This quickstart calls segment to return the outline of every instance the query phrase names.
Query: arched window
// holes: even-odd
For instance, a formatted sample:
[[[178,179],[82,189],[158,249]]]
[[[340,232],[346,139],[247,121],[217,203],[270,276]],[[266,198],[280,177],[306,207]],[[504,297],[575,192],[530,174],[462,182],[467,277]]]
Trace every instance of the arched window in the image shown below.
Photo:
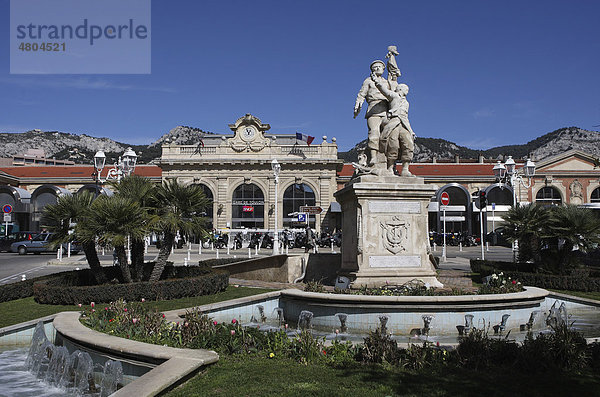
[[[551,186],[546,186],[539,190],[536,195],[536,203],[543,205],[561,205],[562,201],[559,191],[555,188]]]
[[[593,203],[600,203],[600,187],[597,188],[592,191],[592,192],[590,201]]]
[[[210,204],[205,208],[206,213],[205,216],[207,219],[207,226],[208,230],[213,228],[214,213],[214,209],[213,202],[214,198],[213,194],[211,190],[207,185],[203,184],[198,184],[199,187],[201,187],[204,193],[206,198],[210,200]]]
[[[264,228],[264,193],[256,184],[242,184],[236,188],[233,194],[232,207],[232,228]]]
[[[500,186],[495,186],[487,191],[487,204],[491,206],[491,204],[512,206],[514,201],[513,196],[512,188],[509,186],[504,186],[504,188],[498,187]]]
[[[291,184],[285,191],[283,197],[283,212],[284,216],[283,221],[283,227],[304,227],[304,225],[300,225],[297,221],[298,218],[293,216],[288,216],[290,213],[299,212],[301,206],[315,206],[316,202],[315,192],[307,184]],[[309,223],[313,228],[315,225],[315,215],[309,215]]]

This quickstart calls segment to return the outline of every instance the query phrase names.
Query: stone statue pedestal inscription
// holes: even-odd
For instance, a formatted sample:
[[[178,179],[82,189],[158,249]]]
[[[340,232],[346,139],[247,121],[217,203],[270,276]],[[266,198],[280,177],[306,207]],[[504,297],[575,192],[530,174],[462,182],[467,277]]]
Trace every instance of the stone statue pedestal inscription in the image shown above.
[[[341,273],[350,277],[352,281],[351,287],[369,286],[400,285],[416,279],[435,287],[444,286],[437,280],[435,269],[430,259],[428,231],[428,203],[436,190],[435,186],[424,184],[423,178],[390,176],[363,175],[354,179],[334,195],[342,208],[342,228],[343,232]]]

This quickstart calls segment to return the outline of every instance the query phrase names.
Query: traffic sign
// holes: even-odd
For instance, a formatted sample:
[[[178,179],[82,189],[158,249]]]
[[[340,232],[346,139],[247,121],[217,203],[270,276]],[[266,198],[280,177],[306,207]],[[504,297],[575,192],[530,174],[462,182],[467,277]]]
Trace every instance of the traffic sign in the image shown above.
[[[443,192],[441,195],[441,204],[447,206],[450,202],[449,194],[447,192]]]
[[[319,206],[301,206],[299,210],[299,212],[307,213],[310,214],[314,215],[317,214],[321,214],[323,210],[323,208]]]
[[[5,204],[3,207],[3,211],[5,214],[9,214],[11,213],[13,209],[11,205],[9,204]]]
[[[306,223],[307,215],[306,213],[300,213],[296,216],[298,216],[298,222],[302,223]]]
[[[3,221],[6,222],[12,222],[12,215],[10,213],[6,213],[5,212]]]

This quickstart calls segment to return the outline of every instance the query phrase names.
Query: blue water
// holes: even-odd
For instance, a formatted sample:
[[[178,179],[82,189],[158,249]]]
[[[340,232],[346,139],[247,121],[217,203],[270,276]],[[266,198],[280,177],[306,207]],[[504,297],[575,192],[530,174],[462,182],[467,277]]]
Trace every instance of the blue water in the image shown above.
[[[70,395],[63,389],[53,387],[35,377],[32,373],[28,371],[25,365],[29,348],[23,347],[16,348],[14,347],[0,347],[0,368],[3,368],[0,372],[0,397],[25,397],[29,396],[42,397],[57,397]]]

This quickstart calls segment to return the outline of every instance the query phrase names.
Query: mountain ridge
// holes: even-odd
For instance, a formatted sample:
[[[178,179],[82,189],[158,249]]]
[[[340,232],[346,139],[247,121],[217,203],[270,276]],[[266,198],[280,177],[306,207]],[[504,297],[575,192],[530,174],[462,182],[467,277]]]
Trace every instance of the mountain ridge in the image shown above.
[[[107,157],[107,163],[115,162],[128,146],[139,154],[139,164],[150,163],[161,155],[161,146],[167,139],[172,143],[184,145],[195,145],[205,136],[214,133],[190,126],[177,126],[149,145],[133,145],[113,140],[105,137],[99,138],[84,134],[78,134],[56,131],[42,131],[37,129],[19,133],[0,133],[0,157],[9,157],[23,155],[29,149],[42,149],[46,157],[91,164],[95,152],[102,149]],[[471,149],[441,138],[416,138],[414,162],[427,162],[433,158],[442,159],[452,159],[457,155],[461,158],[477,158],[481,155],[488,159],[500,158],[506,155],[511,155],[517,159],[532,156],[537,161],[573,149],[580,150],[600,157],[600,133],[579,128],[574,126],[561,128],[543,135],[524,144],[499,146],[484,150]],[[348,162],[357,161],[358,155],[366,146],[366,138],[348,151],[338,153],[338,157]]]

